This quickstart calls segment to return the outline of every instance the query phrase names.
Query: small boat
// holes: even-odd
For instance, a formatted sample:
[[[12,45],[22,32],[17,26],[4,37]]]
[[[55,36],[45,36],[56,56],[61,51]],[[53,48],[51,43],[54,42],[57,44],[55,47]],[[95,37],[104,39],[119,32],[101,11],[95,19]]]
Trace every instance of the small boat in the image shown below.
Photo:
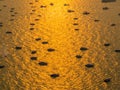
[[[102,0],[103,3],[112,2],[116,2],[116,0]]]

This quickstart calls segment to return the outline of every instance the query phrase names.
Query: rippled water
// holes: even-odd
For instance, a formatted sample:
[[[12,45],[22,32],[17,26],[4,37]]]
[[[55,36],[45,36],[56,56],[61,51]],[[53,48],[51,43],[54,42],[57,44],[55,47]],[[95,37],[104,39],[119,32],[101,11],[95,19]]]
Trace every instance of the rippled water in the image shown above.
[[[0,90],[119,90],[120,88],[120,52],[120,1],[118,0],[115,2],[102,3],[102,0],[41,0],[0,0]]]

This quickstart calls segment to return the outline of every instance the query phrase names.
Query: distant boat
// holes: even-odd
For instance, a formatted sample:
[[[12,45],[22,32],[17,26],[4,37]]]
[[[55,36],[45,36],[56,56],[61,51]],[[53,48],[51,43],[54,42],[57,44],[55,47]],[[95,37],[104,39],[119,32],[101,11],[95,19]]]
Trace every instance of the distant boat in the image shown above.
[[[102,0],[102,2],[116,2],[116,0]]]

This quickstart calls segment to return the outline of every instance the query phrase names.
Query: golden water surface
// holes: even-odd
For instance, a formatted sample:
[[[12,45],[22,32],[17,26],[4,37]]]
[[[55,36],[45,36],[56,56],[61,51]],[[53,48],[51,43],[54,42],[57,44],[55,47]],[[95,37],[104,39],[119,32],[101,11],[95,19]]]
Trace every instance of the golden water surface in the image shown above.
[[[119,54],[120,46],[120,0],[115,1],[117,2],[104,3],[100,2],[103,0],[0,0],[0,46],[0,66],[4,66],[4,68],[0,68],[0,90],[120,90],[120,52]],[[48,65],[40,65],[39,62],[44,62]],[[86,67],[87,64],[91,64],[95,67]],[[50,76],[57,73],[58,77],[52,77]],[[87,48],[87,50],[80,50],[81,47]],[[32,60],[31,57],[36,57],[38,60]],[[110,79],[110,82],[105,82],[104,79]],[[16,47],[21,47],[21,49],[16,49]],[[52,49],[54,51],[48,51],[48,49]],[[31,53],[32,51],[36,51],[36,53]],[[118,52],[115,51],[118,50]]]

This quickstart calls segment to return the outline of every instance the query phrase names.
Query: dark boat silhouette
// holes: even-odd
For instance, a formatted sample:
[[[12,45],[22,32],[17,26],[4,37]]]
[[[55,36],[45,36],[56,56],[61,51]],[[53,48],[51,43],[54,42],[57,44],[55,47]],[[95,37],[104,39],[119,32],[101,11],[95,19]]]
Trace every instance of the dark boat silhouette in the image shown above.
[[[102,2],[116,2],[116,0],[102,0]]]

